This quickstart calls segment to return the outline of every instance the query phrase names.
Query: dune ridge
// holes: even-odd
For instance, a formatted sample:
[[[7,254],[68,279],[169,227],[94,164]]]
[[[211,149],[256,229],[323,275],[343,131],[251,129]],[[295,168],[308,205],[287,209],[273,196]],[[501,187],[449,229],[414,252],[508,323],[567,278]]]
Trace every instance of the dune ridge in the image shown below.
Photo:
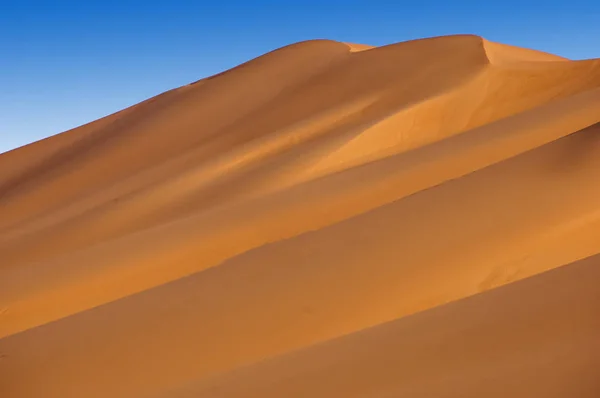
[[[316,40],[289,45],[219,74],[170,91],[92,123],[0,155],[0,391],[12,397],[331,396],[485,396],[562,397],[568,390],[590,398],[600,391],[591,374],[599,347],[590,336],[600,331],[591,313],[598,309],[600,289],[594,286],[600,227],[600,75],[600,60],[571,61],[551,54],[495,43],[470,34],[417,40],[380,47]],[[496,348],[481,348],[468,332],[493,339],[506,329]],[[564,300],[557,309],[539,299],[551,290]],[[557,325],[553,317],[574,323],[573,331]],[[539,341],[534,338],[555,325],[556,333]],[[471,326],[464,336],[452,316]],[[531,375],[536,365],[554,380]],[[396,379],[386,366],[413,376]],[[498,389],[499,376],[512,380]],[[412,362],[403,362],[401,352],[408,352]],[[354,384],[341,381],[358,374]],[[582,307],[570,315],[568,305]]]

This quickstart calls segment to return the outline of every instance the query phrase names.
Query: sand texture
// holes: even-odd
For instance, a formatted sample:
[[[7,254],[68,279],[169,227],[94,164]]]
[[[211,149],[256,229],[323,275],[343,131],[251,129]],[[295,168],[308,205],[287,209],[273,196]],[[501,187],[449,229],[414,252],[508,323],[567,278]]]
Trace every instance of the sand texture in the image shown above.
[[[417,40],[379,47],[322,40],[302,42],[279,49],[227,71],[168,92],[91,123],[0,155],[0,397],[5,398],[284,398],[483,398],[599,398],[600,388],[600,60],[573,61],[541,52],[495,43],[470,34]]]

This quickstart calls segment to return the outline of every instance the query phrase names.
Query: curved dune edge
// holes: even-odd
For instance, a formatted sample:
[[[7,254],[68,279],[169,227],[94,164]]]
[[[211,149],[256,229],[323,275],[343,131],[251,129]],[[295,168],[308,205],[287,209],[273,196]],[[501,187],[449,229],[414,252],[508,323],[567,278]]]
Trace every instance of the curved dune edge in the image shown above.
[[[351,53],[352,52],[358,52],[365,51],[371,49],[376,48],[376,47],[368,45],[363,44],[349,43],[343,43],[346,44],[349,48]]]
[[[502,64],[507,65],[516,63],[533,62],[561,62],[570,61],[569,59],[549,53],[497,43],[483,39],[483,46],[488,58],[492,64]]]
[[[373,47],[321,40],[303,42],[279,49],[220,74],[168,92],[103,119],[0,156],[0,387],[16,397],[116,396],[143,397],[192,385],[195,393],[210,394],[217,373],[261,396],[316,394],[319,385],[330,394],[371,397],[379,381],[392,394],[421,392],[420,376],[395,383],[369,373],[355,390],[320,381],[321,374],[313,372],[303,388],[294,381],[296,359],[272,377],[288,381],[269,387],[263,384],[271,371],[256,370],[256,384],[236,368],[264,369],[252,364],[308,348],[390,322],[409,322],[413,315],[468,296],[487,296],[487,290],[544,277],[548,271],[600,253],[600,189],[596,183],[600,175],[600,61],[571,61],[545,53],[495,43],[467,34]],[[483,386],[458,374],[443,382],[449,396],[489,393]],[[562,388],[574,384],[573,367],[588,364],[580,356],[569,365],[545,368]],[[528,388],[519,376],[501,392],[518,395],[529,388],[540,397],[551,388],[540,382]],[[500,359],[475,357],[466,366],[500,366]],[[557,354],[559,336],[531,359]],[[220,380],[218,390],[235,397],[242,392]],[[354,371],[358,362],[348,361],[349,367],[339,366],[340,378]],[[435,359],[418,343],[414,355],[423,350],[422,364]],[[510,373],[516,357],[507,355],[501,365]],[[360,353],[346,347],[342,357],[361,359]],[[404,366],[392,352],[381,360]],[[499,315],[498,324],[510,327],[512,321]],[[323,360],[337,369],[335,354]],[[576,301],[598,293],[591,288]],[[469,322],[489,322],[470,314]],[[527,342],[514,334],[520,349]]]

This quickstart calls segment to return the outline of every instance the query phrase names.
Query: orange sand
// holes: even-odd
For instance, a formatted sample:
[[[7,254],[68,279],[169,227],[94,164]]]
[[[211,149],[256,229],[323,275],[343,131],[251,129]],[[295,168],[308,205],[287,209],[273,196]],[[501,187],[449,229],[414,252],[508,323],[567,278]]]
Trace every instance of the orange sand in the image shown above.
[[[489,42],[479,37],[466,35],[417,40],[378,48],[321,40],[298,43],[272,52],[226,72],[168,92],[98,121],[0,155],[0,398],[131,397],[351,397],[362,398],[431,397],[592,397],[600,397],[600,152],[600,60],[570,61],[550,54]]]

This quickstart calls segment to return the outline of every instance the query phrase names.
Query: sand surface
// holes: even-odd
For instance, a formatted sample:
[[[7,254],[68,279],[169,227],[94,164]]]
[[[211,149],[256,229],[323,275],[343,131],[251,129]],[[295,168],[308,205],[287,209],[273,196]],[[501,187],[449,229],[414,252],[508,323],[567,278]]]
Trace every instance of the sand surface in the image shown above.
[[[600,387],[600,60],[572,61],[549,54],[487,41],[477,36],[461,35],[418,40],[380,47],[320,40],[297,43],[274,51],[225,72],[170,91],[92,123],[0,155],[0,398],[140,397],[353,397],[357,398],[436,397],[599,398]]]

